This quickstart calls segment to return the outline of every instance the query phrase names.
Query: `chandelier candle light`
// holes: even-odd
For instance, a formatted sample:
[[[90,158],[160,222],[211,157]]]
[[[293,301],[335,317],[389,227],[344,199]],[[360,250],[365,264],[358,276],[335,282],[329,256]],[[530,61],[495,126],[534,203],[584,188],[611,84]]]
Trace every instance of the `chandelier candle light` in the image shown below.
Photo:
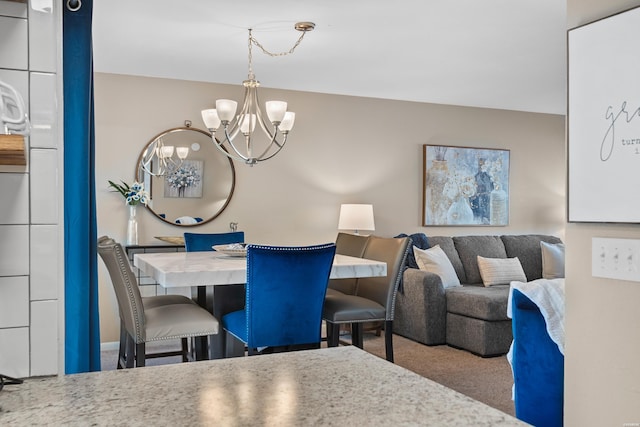
[[[189,152],[189,148],[182,146],[175,147],[171,145],[164,145],[163,137],[157,137],[146,149],[142,154],[141,159],[141,165],[143,170],[147,173],[153,176],[164,176],[172,170],[179,168],[187,157]],[[185,128],[191,128],[191,120],[185,120]],[[177,159],[174,158],[174,151],[177,156]]]
[[[211,132],[214,145],[221,151],[232,159],[240,160],[252,166],[257,163],[272,158],[284,147],[289,133],[293,127],[295,119],[295,113],[287,111],[287,103],[283,101],[269,101],[265,103],[266,115],[271,124],[267,123],[259,103],[257,90],[260,84],[256,79],[252,66],[252,45],[256,45],[266,54],[270,56],[284,56],[292,53],[301,42],[307,32],[315,29],[315,24],[310,22],[300,22],[295,24],[295,29],[302,32],[301,36],[289,51],[281,53],[272,53],[266,50],[252,35],[252,29],[249,29],[248,50],[248,79],[243,81],[245,92],[243,104],[240,113],[236,116],[237,106],[237,101],[225,99],[216,99],[216,108],[203,110],[202,117],[206,127]],[[269,140],[265,147],[257,148],[254,144],[254,133],[257,123]],[[221,125],[224,137],[218,140],[215,135]],[[234,144],[235,139],[241,132],[243,143]],[[279,132],[282,137],[280,142],[278,138]]]

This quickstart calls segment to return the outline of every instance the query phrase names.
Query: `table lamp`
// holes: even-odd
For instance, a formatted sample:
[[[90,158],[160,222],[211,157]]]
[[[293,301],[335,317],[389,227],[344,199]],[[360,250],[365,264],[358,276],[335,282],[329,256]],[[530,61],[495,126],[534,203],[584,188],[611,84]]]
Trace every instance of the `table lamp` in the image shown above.
[[[355,234],[359,234],[359,231],[364,230],[371,231],[375,230],[373,208],[372,204],[342,204],[340,210],[338,228],[340,230],[354,230]]]

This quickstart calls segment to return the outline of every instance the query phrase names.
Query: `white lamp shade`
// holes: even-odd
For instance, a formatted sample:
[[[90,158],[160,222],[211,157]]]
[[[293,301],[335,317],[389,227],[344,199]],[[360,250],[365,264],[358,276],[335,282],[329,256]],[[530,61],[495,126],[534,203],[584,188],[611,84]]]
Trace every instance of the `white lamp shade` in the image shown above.
[[[186,156],[187,158],[189,152],[189,148],[187,147],[176,147],[176,152],[178,157],[182,160],[186,159]]]
[[[226,122],[230,122],[234,118],[237,108],[237,102],[232,100],[224,99],[216,100],[216,106],[217,114],[221,121]]]
[[[162,146],[160,152],[160,156],[163,158],[170,158],[173,154],[174,150],[174,146]]]
[[[360,230],[367,230],[371,231],[375,230],[373,208],[372,204],[342,204],[340,210],[338,229],[343,230],[355,230],[356,232]]]
[[[201,111],[202,118],[205,125],[207,129],[213,130],[217,130],[220,125],[221,121],[217,113],[217,109],[207,109]]]
[[[287,108],[287,102],[281,101],[268,101],[265,103],[267,115],[269,119],[272,123],[280,123],[284,118]]]
[[[254,114],[244,114],[242,118],[241,117],[240,128],[241,132],[245,135],[254,131],[256,122],[256,115]]]
[[[289,132],[293,127],[295,120],[295,113],[293,112],[286,112],[282,121],[279,126],[280,131],[285,132]]]

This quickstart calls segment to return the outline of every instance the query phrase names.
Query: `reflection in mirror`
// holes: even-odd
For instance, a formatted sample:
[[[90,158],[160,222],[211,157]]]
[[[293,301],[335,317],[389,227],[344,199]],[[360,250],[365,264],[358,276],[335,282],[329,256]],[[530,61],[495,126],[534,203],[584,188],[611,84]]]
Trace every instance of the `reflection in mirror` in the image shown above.
[[[211,141],[211,135],[206,131],[189,127],[184,127],[167,130],[154,137],[145,147],[139,157],[136,168],[136,180],[143,183],[151,198],[147,208],[156,216],[166,222],[175,225],[189,226],[203,224],[214,219],[225,209],[232,197],[235,185],[235,171],[232,160],[219,151]],[[149,165],[143,168],[143,160],[148,152],[158,146],[158,140],[166,146],[171,146],[184,152],[188,147],[188,153],[185,159],[169,163],[164,175],[152,175],[147,170],[157,171],[157,165]]]

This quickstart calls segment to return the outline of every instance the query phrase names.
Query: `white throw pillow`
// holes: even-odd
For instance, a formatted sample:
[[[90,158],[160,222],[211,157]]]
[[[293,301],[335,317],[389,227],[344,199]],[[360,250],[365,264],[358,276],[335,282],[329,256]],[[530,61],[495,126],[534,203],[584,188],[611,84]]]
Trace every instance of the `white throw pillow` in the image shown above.
[[[565,245],[562,243],[553,244],[542,241],[540,242],[542,258],[542,278],[546,279],[565,278]]]
[[[511,281],[527,282],[527,279],[520,262],[518,258],[486,258],[479,256],[477,256],[478,267],[483,281],[484,286],[488,286],[504,284],[510,284]]]
[[[444,288],[460,286],[460,282],[451,262],[439,245],[437,245],[425,250],[424,250],[414,246],[413,250],[416,262],[420,270],[427,271],[438,275],[441,279]]]
[[[176,218],[175,223],[183,225],[187,224],[190,225],[198,223],[196,222],[198,221],[194,218],[189,216],[184,216]]]

